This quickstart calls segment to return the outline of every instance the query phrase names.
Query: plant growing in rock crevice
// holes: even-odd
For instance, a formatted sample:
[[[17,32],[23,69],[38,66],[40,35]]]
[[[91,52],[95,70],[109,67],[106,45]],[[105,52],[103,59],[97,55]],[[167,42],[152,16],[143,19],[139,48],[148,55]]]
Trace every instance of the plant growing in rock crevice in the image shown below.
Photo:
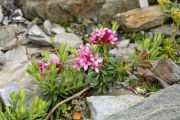
[[[163,36],[159,34],[156,34],[152,40],[148,37],[145,38],[141,43],[140,48],[135,50],[136,51],[132,54],[131,58],[132,62],[132,64],[134,67],[134,69],[137,69],[139,67],[147,68],[152,66],[150,66],[150,61],[152,60],[156,60],[161,54],[161,46],[160,46],[163,39]]]
[[[48,53],[43,54],[43,59],[36,61],[32,61],[31,65],[29,65],[27,70],[29,74],[33,76],[40,87],[42,91],[42,94],[44,97],[48,102],[49,108],[50,108],[53,106],[59,101],[63,100],[69,96],[73,94],[84,87],[85,85],[84,80],[85,74],[81,71],[79,71],[73,68],[71,62],[66,60],[69,60],[69,56],[68,53],[69,51],[65,44],[61,44],[59,49],[57,50],[56,51],[58,57],[53,58],[49,58],[49,57]],[[56,112],[57,119],[59,118],[58,113],[59,115],[60,110]]]
[[[175,59],[177,55],[176,56],[176,51],[177,45],[175,41],[170,38],[167,38],[163,40],[162,45],[162,50],[161,48],[162,52],[161,50],[162,54],[163,54],[167,56],[172,59]]]

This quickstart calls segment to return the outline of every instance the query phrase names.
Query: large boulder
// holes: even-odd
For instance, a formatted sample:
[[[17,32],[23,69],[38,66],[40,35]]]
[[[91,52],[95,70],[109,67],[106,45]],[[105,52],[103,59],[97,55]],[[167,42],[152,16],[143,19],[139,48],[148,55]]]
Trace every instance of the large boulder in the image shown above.
[[[100,17],[108,17],[110,18],[116,14],[122,12],[124,12],[131,9],[138,8],[139,6],[139,0],[92,0],[16,0],[16,3],[22,8],[24,13],[27,18],[34,18],[34,16],[38,16],[44,19],[48,19],[52,21],[60,22],[69,20],[73,18],[75,16],[79,16],[79,17],[96,19]],[[150,4],[154,3],[154,0],[149,0]]]
[[[129,32],[135,32],[143,30],[147,30],[147,29],[155,27],[160,25],[165,21],[163,16],[163,12],[162,14],[160,7],[157,5],[153,6],[147,7],[146,8],[142,8],[131,10],[127,12],[122,13],[118,13],[115,17],[116,19],[122,27],[124,31]]]
[[[173,85],[156,93],[145,99],[141,102],[125,110],[116,112],[116,113],[102,120],[180,120],[180,101],[179,103],[180,97],[180,85]]]
[[[121,96],[92,96],[87,98],[88,105],[91,111],[91,119],[94,120],[103,120],[107,117],[110,116],[118,111],[124,110],[142,101],[143,99],[143,98],[138,96],[132,95],[123,95]]]

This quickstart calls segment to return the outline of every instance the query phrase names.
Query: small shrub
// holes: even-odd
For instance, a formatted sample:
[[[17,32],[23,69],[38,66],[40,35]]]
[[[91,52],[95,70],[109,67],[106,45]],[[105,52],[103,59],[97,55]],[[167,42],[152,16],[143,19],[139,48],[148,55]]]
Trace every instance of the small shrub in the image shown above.
[[[47,102],[41,100],[37,95],[34,99],[31,107],[28,108],[26,104],[26,91],[23,89],[22,89],[18,92],[20,93],[12,92],[10,95],[10,104],[9,106],[5,106],[5,111],[0,110],[0,119],[3,120],[32,120],[43,119],[46,114]]]

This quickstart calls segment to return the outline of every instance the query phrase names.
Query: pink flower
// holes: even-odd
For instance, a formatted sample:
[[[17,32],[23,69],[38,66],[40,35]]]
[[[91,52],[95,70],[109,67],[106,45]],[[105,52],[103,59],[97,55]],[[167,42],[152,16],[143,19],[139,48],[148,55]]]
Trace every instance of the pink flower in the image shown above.
[[[73,64],[73,68],[80,69],[80,67],[81,67],[79,62],[74,62]]]
[[[60,59],[58,58],[51,58],[53,59],[49,59],[48,61],[49,65],[51,63],[55,63],[56,65],[60,65],[61,63]]]
[[[80,64],[83,66],[83,68],[85,72],[92,63],[88,60],[86,58],[82,60],[84,61]]]
[[[99,66],[100,68],[99,62],[100,64],[103,60],[98,56],[100,55],[96,55],[96,56],[91,58],[92,66],[93,69],[98,73],[99,73]]]
[[[91,57],[93,52],[92,49],[91,51],[89,47],[91,46],[89,44],[83,45],[81,43],[80,48],[78,51],[80,53],[84,55],[84,56]]]
[[[93,69],[97,72],[99,72],[99,69],[100,65],[99,65],[102,61],[102,59],[98,56],[100,55],[96,55],[94,58],[93,53],[94,52],[90,49],[90,45],[89,44],[85,45],[81,45],[79,51],[78,49],[79,54],[80,55],[74,58],[75,62],[73,64],[73,68],[74,68],[78,69],[83,68],[84,72],[85,71],[89,70],[87,69],[91,67]]]
[[[44,72],[48,67],[49,65],[42,60],[38,60],[39,69],[41,73],[45,73]]]
[[[98,73],[99,73],[99,70],[100,66],[98,65],[92,65],[93,69]]]
[[[91,60],[92,64],[97,66],[97,65],[103,61],[99,56],[98,53],[96,56],[91,58]]]
[[[100,29],[94,32],[90,38],[89,39],[89,43],[92,44],[102,44],[103,43],[115,45],[118,39],[116,33],[111,30],[107,28],[103,28],[105,29]]]

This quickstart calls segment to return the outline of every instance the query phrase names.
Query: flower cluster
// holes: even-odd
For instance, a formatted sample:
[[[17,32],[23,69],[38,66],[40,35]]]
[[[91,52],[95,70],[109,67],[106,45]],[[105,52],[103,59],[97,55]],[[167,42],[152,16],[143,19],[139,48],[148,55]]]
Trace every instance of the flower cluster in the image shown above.
[[[101,64],[102,60],[99,56],[100,55],[93,56],[93,52],[90,48],[90,45],[88,44],[84,45],[80,45],[80,49],[78,51],[79,54],[76,58],[75,56],[75,61],[73,65],[73,67],[78,69],[83,68],[85,72],[87,70],[88,70],[89,67],[93,67],[91,68],[93,69],[97,72],[99,72],[100,62]]]
[[[176,24],[180,25],[180,9],[178,8],[172,8],[171,10],[171,14],[173,18],[176,23]]]
[[[107,28],[102,28],[104,29],[100,29],[96,31],[95,31],[89,39],[89,43],[92,44],[92,43],[95,44],[102,44],[103,43],[115,45],[117,41],[118,38],[117,37],[116,33],[111,30]]]
[[[168,0],[158,0],[159,5],[162,7],[163,7],[170,3],[172,1]]]
[[[49,65],[53,63],[54,64],[57,66],[55,67],[59,69],[61,66],[61,62],[59,58],[51,58],[53,59],[49,59],[48,62],[46,62],[43,60],[38,60],[38,62],[37,62],[39,66],[39,71],[42,73],[44,73],[47,68],[48,70]]]

